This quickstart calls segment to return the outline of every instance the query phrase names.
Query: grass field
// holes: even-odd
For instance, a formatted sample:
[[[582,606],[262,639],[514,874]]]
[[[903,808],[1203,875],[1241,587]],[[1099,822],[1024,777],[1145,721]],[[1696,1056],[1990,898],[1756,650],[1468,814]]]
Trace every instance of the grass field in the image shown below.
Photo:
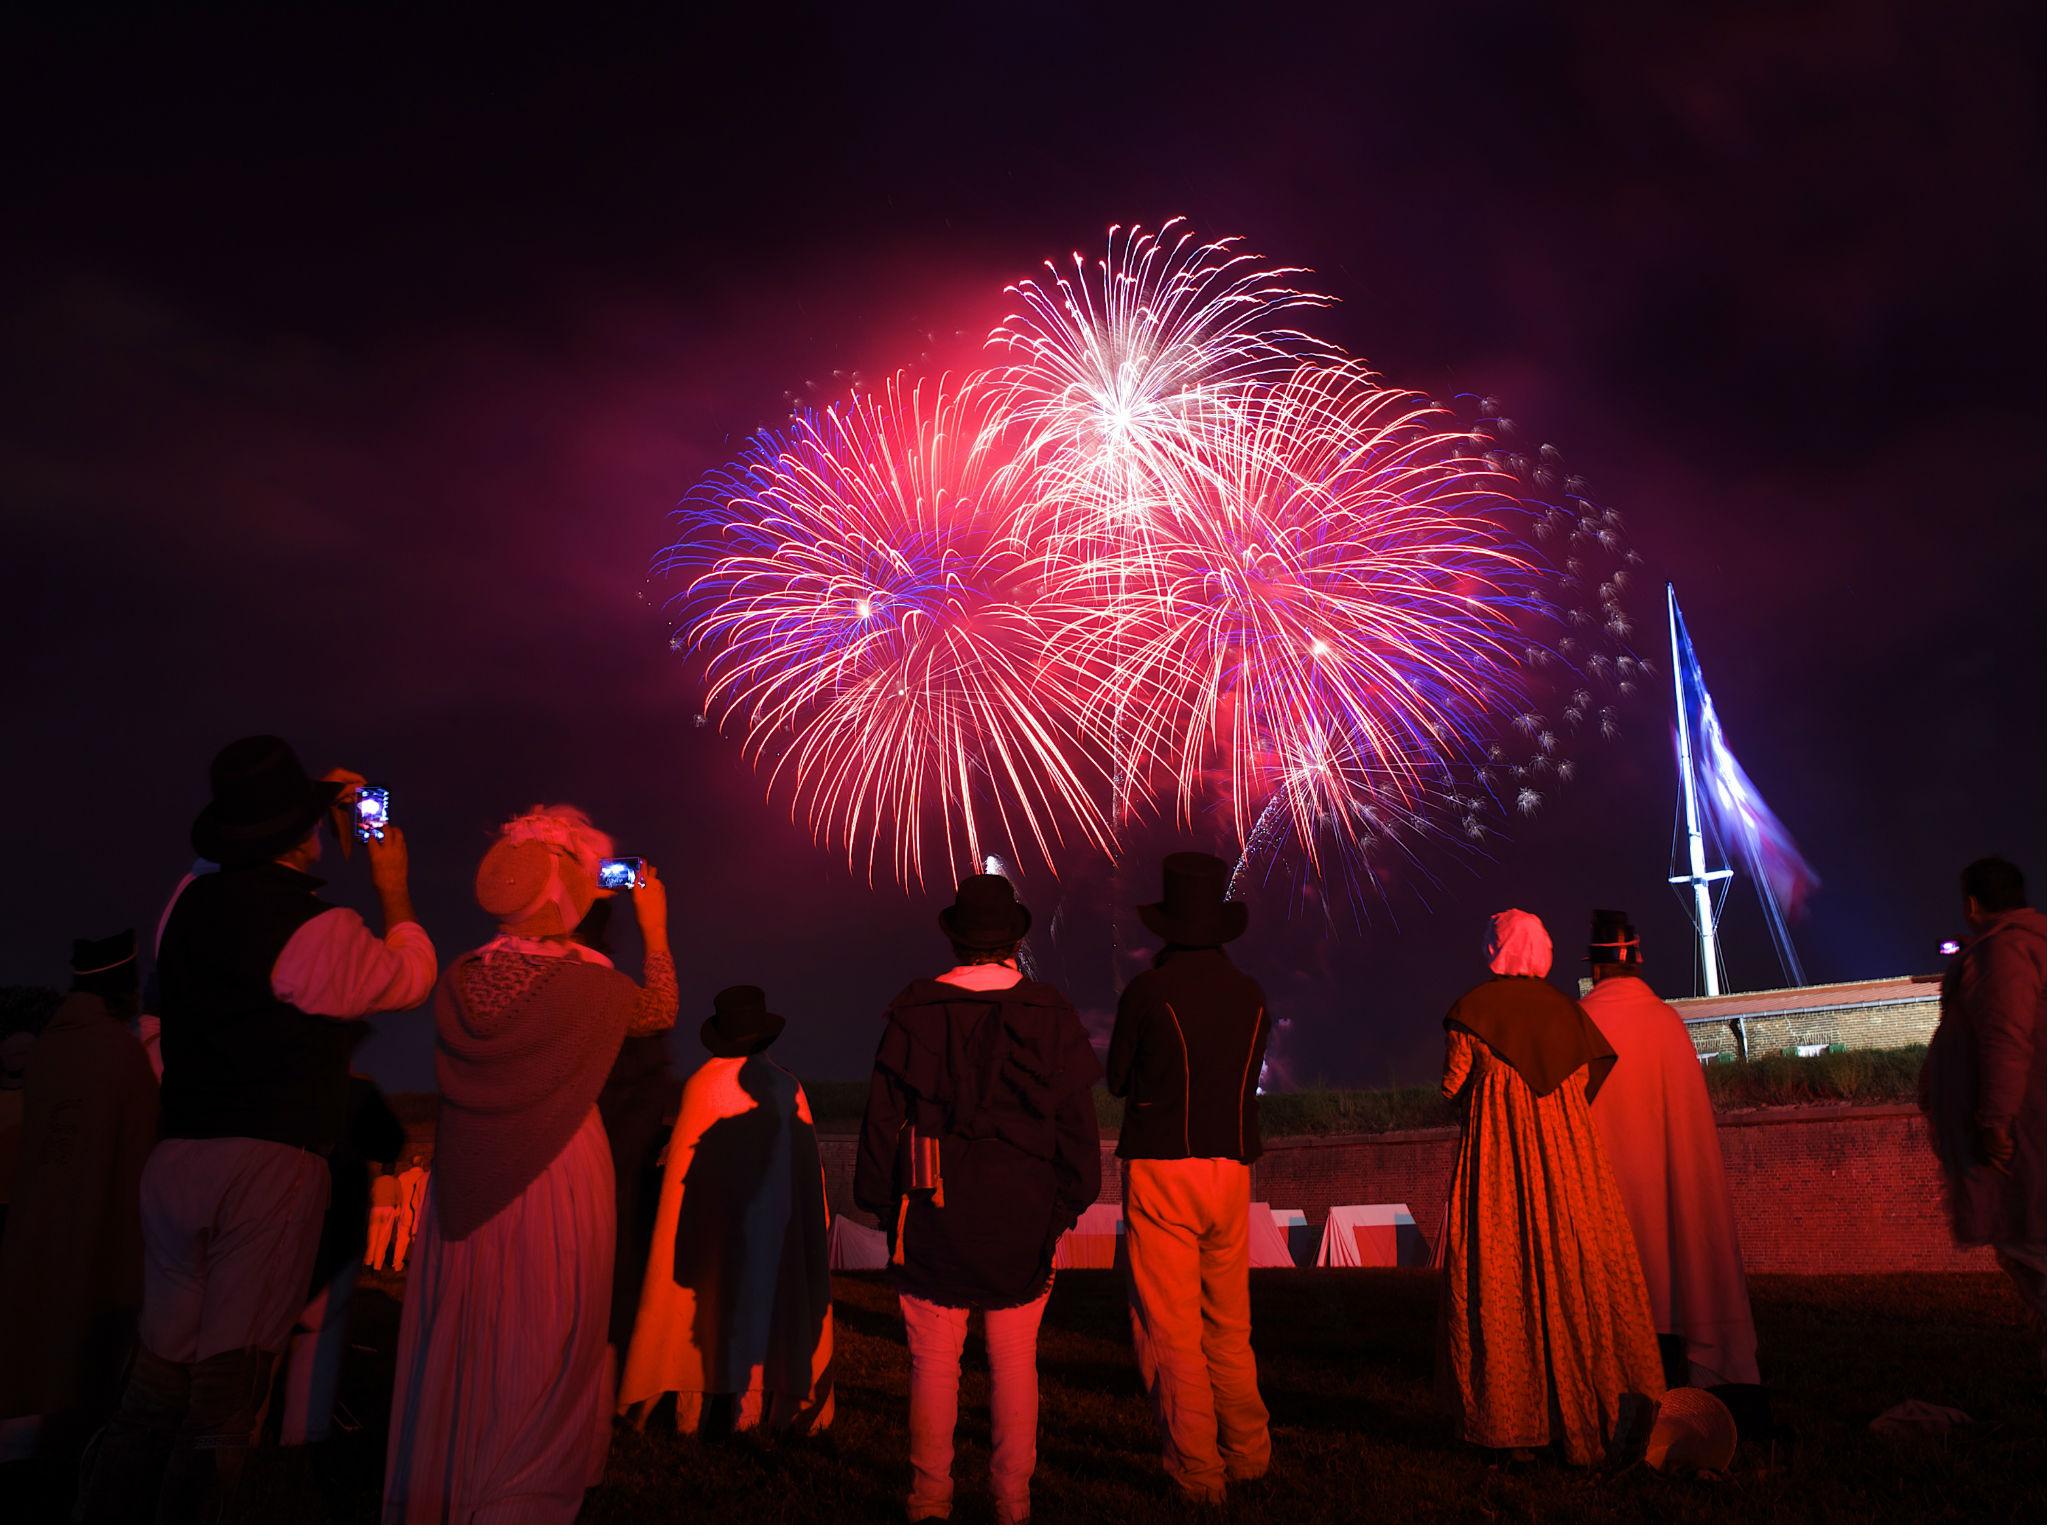
[[[1253,1275],[1257,1350],[1276,1435],[1273,1472],[1263,1485],[1234,1491],[1224,1521],[2043,1521],[2044,1383],[2040,1335],[2029,1330],[2002,1276],[1757,1277],[1752,1293],[1778,1421],[1794,1438],[1745,1446],[1725,1480],[1668,1479],[1641,1467],[1611,1476],[1548,1464],[1500,1469],[1451,1439],[1431,1400],[1434,1276],[1414,1271],[1260,1272]],[[587,1522],[896,1521],[906,1486],[906,1358],[893,1293],[880,1280],[840,1277],[834,1281],[839,1377],[837,1425],[811,1442],[706,1444],[680,1438],[664,1416],[643,1437],[620,1431],[604,1484],[585,1501]],[[1057,1283],[1041,1344],[1041,1434],[1033,1513],[1042,1522],[1176,1522],[1187,1518],[1158,1468],[1152,1426],[1131,1362],[1118,1277],[1107,1272],[1065,1272]],[[360,1427],[314,1452],[270,1453],[246,1483],[239,1518],[283,1523],[375,1519],[399,1302],[389,1281],[363,1296],[343,1403]],[[977,1336],[969,1345],[962,1406],[956,1519],[987,1520],[987,1375]],[[1908,1396],[1964,1409],[1976,1422],[1931,1443],[1895,1447],[1867,1429],[1872,1417]],[[0,1490],[11,1519],[61,1516],[61,1494],[9,1468]]]

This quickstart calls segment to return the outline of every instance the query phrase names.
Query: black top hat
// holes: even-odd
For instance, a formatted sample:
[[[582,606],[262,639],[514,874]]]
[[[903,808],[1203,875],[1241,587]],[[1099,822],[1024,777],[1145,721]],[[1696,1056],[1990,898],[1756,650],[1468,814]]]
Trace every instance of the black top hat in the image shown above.
[[[1225,901],[1231,867],[1218,857],[1198,852],[1181,852],[1168,855],[1162,862],[1163,901],[1137,908],[1147,927],[1170,943],[1192,947],[1209,947],[1229,943],[1244,934],[1249,916],[1243,901]]]
[[[939,913],[939,926],[955,944],[970,950],[998,950],[1017,943],[1029,930],[1032,921],[1030,911],[1016,900],[1013,887],[1004,876],[980,873],[966,878],[958,885],[954,902]]]
[[[1640,940],[1625,911],[1606,909],[1594,909],[1586,959],[1588,964],[1640,964],[1642,959]]]
[[[137,950],[135,932],[132,928],[106,938],[75,940],[72,947],[70,966],[73,976],[78,979],[97,978],[102,982],[122,979],[118,974],[126,968],[132,978],[136,966]]]
[[[201,856],[225,867],[260,863],[296,847],[343,792],[341,783],[309,779],[288,743],[272,735],[240,739],[222,750],[211,763],[210,778],[213,798],[192,825],[192,845]]]
[[[740,985],[721,990],[714,998],[714,1015],[705,1020],[700,1032],[700,1041],[713,1057],[732,1058],[748,1056],[764,1049],[774,1042],[786,1025],[783,1017],[766,1011],[764,990],[756,986]]]

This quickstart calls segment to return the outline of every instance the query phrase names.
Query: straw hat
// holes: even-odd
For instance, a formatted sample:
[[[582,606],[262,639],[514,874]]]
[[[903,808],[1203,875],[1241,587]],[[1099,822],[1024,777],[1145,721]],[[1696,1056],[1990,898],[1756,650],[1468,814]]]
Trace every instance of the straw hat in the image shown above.
[[[476,900],[507,935],[528,938],[556,938],[572,933],[597,898],[597,861],[610,853],[611,840],[589,824],[587,816],[571,807],[539,807],[507,823],[479,866],[475,881]]]

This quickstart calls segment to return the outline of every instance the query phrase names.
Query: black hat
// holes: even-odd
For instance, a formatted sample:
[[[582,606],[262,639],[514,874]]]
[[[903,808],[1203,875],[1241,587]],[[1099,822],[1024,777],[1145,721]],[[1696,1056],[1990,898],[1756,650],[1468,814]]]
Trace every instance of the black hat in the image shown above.
[[[192,845],[201,856],[225,866],[259,863],[291,849],[304,839],[343,791],[342,784],[309,779],[289,745],[275,736],[254,736],[234,742],[216,756],[209,771],[213,798],[192,826]]]
[[[954,943],[968,950],[997,950],[1017,943],[1028,932],[1032,922],[1030,911],[1016,900],[1014,889],[1004,876],[980,873],[966,878],[958,885],[954,902],[939,913],[939,926]]]
[[[1244,933],[1249,915],[1243,901],[1225,901],[1231,870],[1222,859],[1201,852],[1181,852],[1168,855],[1162,862],[1163,900],[1137,909],[1146,926],[1168,942],[1191,947],[1215,946],[1230,943]]]
[[[132,981],[136,966],[137,952],[135,932],[132,928],[106,938],[75,940],[72,947],[70,966],[73,977],[79,979],[97,978],[100,983],[122,979],[116,974],[126,968]]]
[[[1640,938],[1624,910],[1596,909],[1593,914],[1586,961],[1590,964],[1641,964],[1642,958]]]
[[[722,990],[714,997],[714,1015],[704,1021],[700,1034],[700,1041],[714,1057],[732,1058],[748,1056],[766,1048],[780,1035],[786,1022],[782,1016],[767,1012],[763,989],[742,984]]]

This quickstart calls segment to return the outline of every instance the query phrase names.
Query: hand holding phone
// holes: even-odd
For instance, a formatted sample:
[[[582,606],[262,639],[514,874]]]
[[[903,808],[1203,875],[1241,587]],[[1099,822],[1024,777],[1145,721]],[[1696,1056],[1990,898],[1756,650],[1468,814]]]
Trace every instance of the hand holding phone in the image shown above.
[[[385,828],[381,836],[366,845],[372,882],[388,904],[393,897],[402,899],[408,903],[409,857],[403,830],[394,824]]]
[[[354,829],[356,840],[361,843],[383,842],[390,817],[390,791],[385,787],[361,783],[351,791],[354,813]]]
[[[608,890],[633,890],[642,883],[645,875],[646,859],[636,856],[629,856],[610,859],[600,862],[597,880],[600,888]]]
[[[643,941],[650,953],[664,953],[668,951],[666,890],[652,862],[642,861],[643,865],[638,881],[631,894],[636,917],[642,933]]]

